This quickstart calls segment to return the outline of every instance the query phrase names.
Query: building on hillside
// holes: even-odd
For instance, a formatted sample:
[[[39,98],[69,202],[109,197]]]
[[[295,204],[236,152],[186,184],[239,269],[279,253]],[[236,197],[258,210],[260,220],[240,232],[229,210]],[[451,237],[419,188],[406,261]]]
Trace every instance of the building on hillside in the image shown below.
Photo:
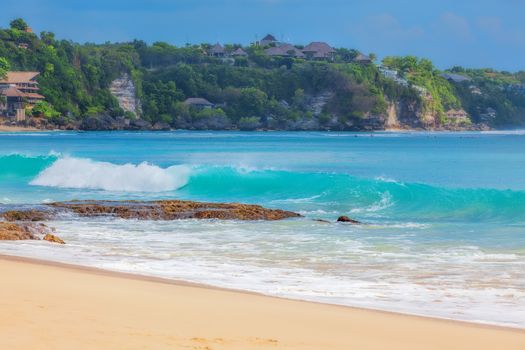
[[[354,58],[354,62],[361,64],[371,64],[372,62],[371,58],[368,56],[361,53],[360,53]]]
[[[471,81],[471,78],[463,75],[450,73],[445,73],[441,74],[441,78],[442,77],[450,82],[457,83],[461,83],[467,81]]]
[[[217,43],[211,47],[208,53],[210,56],[217,57],[224,57],[226,53],[226,52],[223,46],[218,43]]]
[[[266,55],[270,56],[283,57],[305,58],[305,54],[294,46],[290,44],[284,44],[279,46],[273,47],[271,47],[265,50]]]
[[[334,60],[336,52],[331,46],[324,42],[313,42],[308,45],[302,50],[306,57],[310,59],[325,60]]]
[[[460,121],[464,121],[469,120],[469,117],[466,111],[462,109],[457,109],[459,110],[453,109],[446,111],[446,117],[451,120]]]
[[[39,89],[36,79],[40,72],[8,72],[5,78],[0,80],[0,96],[4,97],[5,102],[1,108],[0,112],[5,115],[15,117],[16,121],[22,121],[26,119],[25,112],[26,108],[31,109],[37,102],[44,100],[44,97],[38,93]]]
[[[184,104],[190,106],[188,107],[193,107],[198,109],[202,109],[213,108],[215,105],[206,99],[204,98],[189,98],[184,101]]]
[[[24,31],[27,33],[33,33],[33,29],[30,27],[28,25]]]
[[[260,46],[263,47],[274,45],[277,45],[278,43],[277,39],[272,35],[271,34],[267,34],[259,43]]]
[[[397,70],[390,69],[386,67],[380,65],[379,70],[384,77],[388,79],[390,79],[394,81],[398,84],[406,87],[410,86],[407,80],[399,76],[399,74]]]
[[[238,48],[230,54],[232,55],[230,56],[237,57],[247,57],[248,55],[242,48]]]

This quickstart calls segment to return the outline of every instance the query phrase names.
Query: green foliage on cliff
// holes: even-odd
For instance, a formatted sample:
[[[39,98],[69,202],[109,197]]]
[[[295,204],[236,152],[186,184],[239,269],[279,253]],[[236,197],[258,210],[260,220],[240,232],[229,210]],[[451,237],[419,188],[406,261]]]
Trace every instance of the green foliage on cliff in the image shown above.
[[[180,128],[237,128],[249,130],[258,128],[313,129],[347,129],[380,128],[384,126],[388,102],[400,102],[410,107],[415,119],[424,114],[431,114],[444,124],[444,113],[450,108],[465,108],[474,120],[496,125],[525,124],[525,72],[514,74],[489,70],[468,70],[456,67],[452,71],[470,77],[470,82],[458,84],[447,81],[429,60],[412,57],[388,57],[383,60],[383,66],[396,70],[401,78],[409,83],[405,86],[381,73],[376,65],[353,63],[358,51],[343,48],[337,49],[333,61],[319,61],[282,57],[268,57],[259,46],[242,47],[248,57],[213,58],[206,54],[210,44],[190,45],[179,47],[160,42],[149,45],[137,40],[128,43],[80,44],[65,40],[57,40],[52,32],[43,32],[37,35],[27,31],[27,24],[21,20],[13,20],[9,29],[0,29],[0,75],[7,70],[36,70],[42,73],[38,79],[47,103],[38,105],[34,113],[58,122],[78,121],[103,115],[133,117],[121,109],[109,89],[111,82],[125,73],[129,74],[135,84],[137,96],[142,104],[141,118],[152,123],[161,123]],[[215,104],[215,108],[201,110],[188,107],[184,102],[189,97],[203,97]],[[488,107],[495,109],[497,116],[492,120],[481,119]],[[226,45],[226,52],[232,52],[241,45]],[[481,95],[472,93],[472,83],[482,91]]]

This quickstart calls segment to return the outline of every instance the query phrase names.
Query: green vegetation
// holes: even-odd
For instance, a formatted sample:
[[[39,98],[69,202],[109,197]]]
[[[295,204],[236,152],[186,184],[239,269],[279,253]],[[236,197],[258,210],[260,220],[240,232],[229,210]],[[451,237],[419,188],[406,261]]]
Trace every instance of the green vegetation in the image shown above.
[[[160,42],[150,45],[138,40],[129,43],[79,44],[65,40],[57,40],[52,32],[43,32],[38,35],[31,33],[22,18],[11,21],[10,29],[0,29],[0,77],[8,70],[36,70],[41,72],[38,81],[46,101],[35,106],[31,115],[44,117],[56,124],[81,123],[86,120],[108,116],[112,118],[123,117],[134,120],[137,116],[123,110],[109,90],[111,82],[126,72],[135,84],[137,96],[141,103],[140,119],[145,122],[179,128],[214,129],[323,129],[346,130],[375,129],[384,127],[389,103],[397,103],[408,127],[424,125],[442,126],[447,124],[445,111],[464,108],[474,121],[499,126],[525,124],[525,72],[513,74],[488,70],[471,70],[455,67],[451,72],[472,78],[469,82],[455,83],[448,82],[429,60],[412,57],[387,57],[382,61],[383,66],[397,71],[400,79],[407,81],[407,85],[383,75],[375,64],[359,64],[353,62],[359,51],[341,48],[336,50],[333,61],[317,61],[284,57],[268,57],[259,46],[242,47],[249,56],[220,58],[206,56],[209,44],[179,47]],[[183,102],[189,97],[203,97],[215,104],[215,108],[203,109],[189,107]],[[488,107],[497,111],[494,119],[482,118]],[[236,50],[241,45],[225,45],[227,53]],[[421,123],[421,118],[433,118],[429,124]]]

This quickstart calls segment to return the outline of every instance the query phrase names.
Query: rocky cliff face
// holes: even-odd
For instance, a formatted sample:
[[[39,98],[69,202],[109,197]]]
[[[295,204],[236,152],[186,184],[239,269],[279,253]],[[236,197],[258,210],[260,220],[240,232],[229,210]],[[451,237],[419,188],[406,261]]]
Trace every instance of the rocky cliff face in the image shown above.
[[[136,89],[134,84],[129,74],[125,73],[120,77],[116,79],[111,83],[110,90],[113,95],[118,101],[119,105],[124,111],[133,113],[137,116],[141,115],[140,102],[136,96]]]

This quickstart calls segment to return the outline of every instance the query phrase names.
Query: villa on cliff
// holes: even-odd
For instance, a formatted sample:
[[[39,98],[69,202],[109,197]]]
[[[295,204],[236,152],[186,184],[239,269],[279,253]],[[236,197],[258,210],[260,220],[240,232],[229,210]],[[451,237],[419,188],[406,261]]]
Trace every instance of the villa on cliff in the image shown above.
[[[40,101],[44,100],[44,97],[38,93],[39,89],[36,79],[40,72],[28,72],[12,71],[7,73],[6,77],[0,80],[0,115],[4,115],[9,117],[13,117],[17,122],[26,120],[25,110],[33,108],[34,105]]]

